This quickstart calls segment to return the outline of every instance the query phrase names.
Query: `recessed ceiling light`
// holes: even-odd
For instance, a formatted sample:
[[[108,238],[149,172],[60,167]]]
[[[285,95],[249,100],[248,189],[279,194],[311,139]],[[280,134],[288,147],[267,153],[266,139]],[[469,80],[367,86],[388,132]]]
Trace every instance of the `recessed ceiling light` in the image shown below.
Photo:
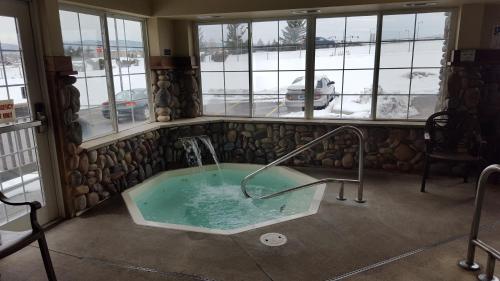
[[[199,19],[215,19],[222,18],[222,16],[216,15],[200,15],[196,17]]]
[[[318,9],[311,9],[309,10],[292,10],[291,13],[294,14],[300,15],[309,14],[314,14],[319,13],[322,11]]]
[[[412,2],[410,3],[405,3],[404,5],[407,7],[424,7],[437,5],[437,2]]]

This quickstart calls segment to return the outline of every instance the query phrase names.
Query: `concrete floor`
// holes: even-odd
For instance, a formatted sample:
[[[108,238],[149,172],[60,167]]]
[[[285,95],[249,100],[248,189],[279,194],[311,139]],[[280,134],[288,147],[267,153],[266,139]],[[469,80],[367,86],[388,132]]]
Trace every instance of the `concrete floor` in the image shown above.
[[[420,176],[369,171],[366,176],[365,193],[368,202],[360,204],[351,201],[336,201],[337,188],[327,190],[318,214],[311,216],[229,236],[194,233],[135,225],[131,219],[121,197],[112,198],[83,216],[59,224],[47,233],[48,244],[59,280],[135,280],[249,280],[253,281],[264,280],[302,281],[317,280],[462,280],[466,281],[475,280],[476,273],[466,272],[456,266],[456,262],[465,256],[467,235],[470,228],[475,190],[471,183],[461,183],[461,179],[432,177],[428,183],[428,193],[419,193]],[[0,261],[1,280],[45,280],[41,259],[37,247],[33,246]],[[500,187],[489,187],[483,211],[480,237],[500,249]],[[279,231],[287,236],[289,242],[284,246],[273,248],[262,245],[259,241],[260,234]],[[314,177],[339,176],[339,171],[302,169]],[[356,188],[347,186],[346,195],[349,199],[354,198]],[[485,255],[478,249],[478,263],[485,265]],[[500,276],[500,265],[495,269]]]

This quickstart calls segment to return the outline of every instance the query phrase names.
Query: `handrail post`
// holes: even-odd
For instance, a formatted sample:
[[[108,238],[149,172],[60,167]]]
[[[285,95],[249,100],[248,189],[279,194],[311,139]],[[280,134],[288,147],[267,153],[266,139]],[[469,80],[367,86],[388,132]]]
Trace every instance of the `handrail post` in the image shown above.
[[[359,180],[358,187],[358,192],[357,197],[355,201],[359,203],[364,203],[367,201],[363,199],[364,169],[364,141],[363,134],[360,132],[356,132],[357,135],[359,140],[358,142],[359,144],[359,148],[358,175],[358,182]]]
[[[479,270],[480,266],[474,261],[475,257],[475,247],[474,240],[477,240],[480,223],[481,215],[485,192],[486,184],[489,177],[492,173],[500,172],[500,165],[495,164],[487,167],[481,172],[478,182],[474,207],[473,219],[470,232],[468,243],[468,248],[467,255],[466,259],[459,262],[458,265],[464,269],[471,271]]]
[[[337,200],[344,201],[347,199],[344,196],[344,182],[342,182],[344,181],[340,182],[340,186],[339,193],[337,199]]]

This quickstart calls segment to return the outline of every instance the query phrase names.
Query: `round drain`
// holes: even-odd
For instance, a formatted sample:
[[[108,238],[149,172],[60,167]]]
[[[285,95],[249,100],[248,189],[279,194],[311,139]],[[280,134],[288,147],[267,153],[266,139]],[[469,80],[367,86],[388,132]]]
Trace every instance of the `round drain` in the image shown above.
[[[273,247],[277,246],[281,246],[285,244],[286,244],[287,240],[286,236],[282,234],[278,233],[267,233],[260,236],[260,241],[265,245]]]

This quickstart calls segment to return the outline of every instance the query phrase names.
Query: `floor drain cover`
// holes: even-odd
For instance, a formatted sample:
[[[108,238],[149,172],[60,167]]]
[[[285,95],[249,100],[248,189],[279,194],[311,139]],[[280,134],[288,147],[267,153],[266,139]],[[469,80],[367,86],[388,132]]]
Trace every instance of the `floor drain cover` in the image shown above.
[[[282,234],[278,233],[268,233],[261,235],[260,240],[264,245],[271,246],[271,247],[280,246],[286,244],[287,240],[286,236]]]

